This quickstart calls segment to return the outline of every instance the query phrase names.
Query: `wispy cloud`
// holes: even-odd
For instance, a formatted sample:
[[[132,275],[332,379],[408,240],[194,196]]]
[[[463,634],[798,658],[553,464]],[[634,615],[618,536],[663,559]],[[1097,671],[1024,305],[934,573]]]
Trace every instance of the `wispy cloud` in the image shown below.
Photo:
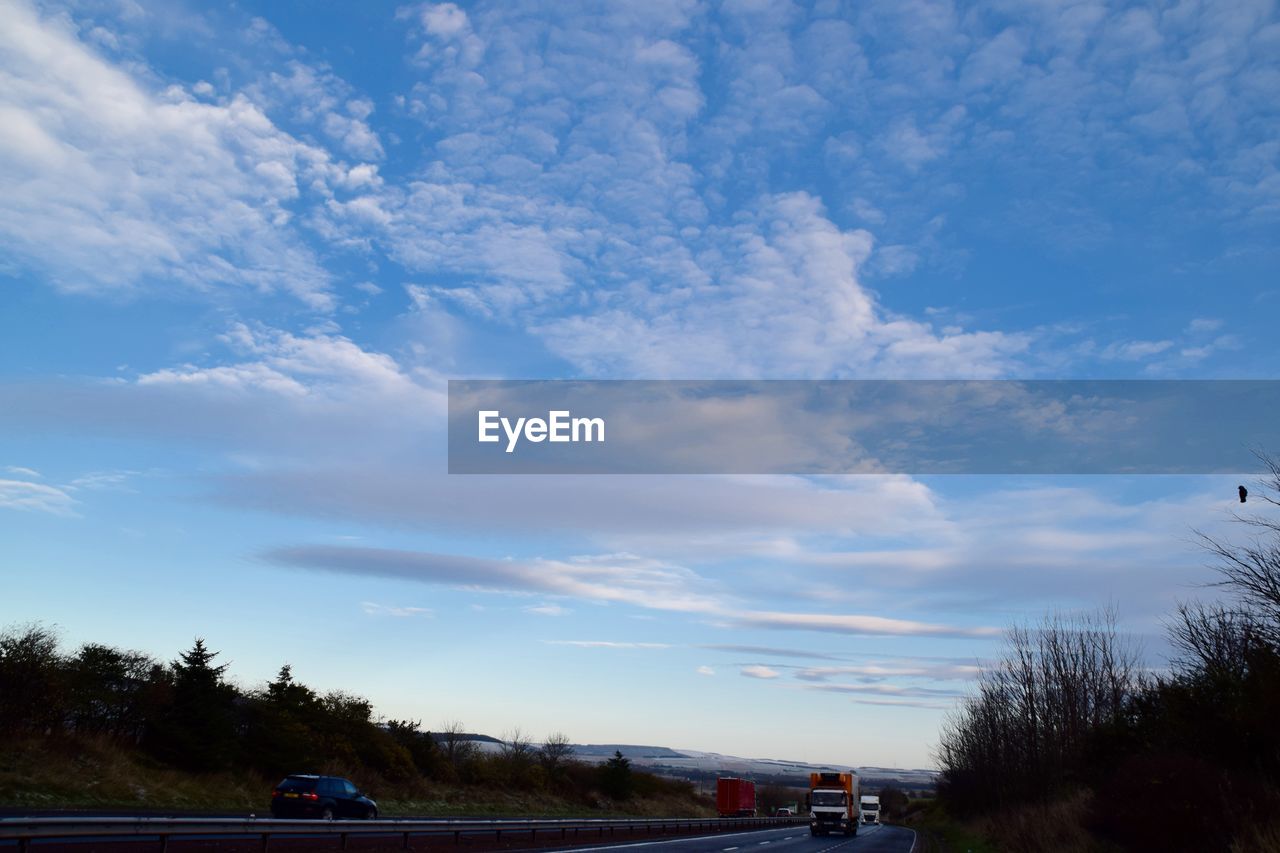
[[[526,612],[538,615],[555,617],[569,615],[573,611],[554,603],[543,603],[543,604],[527,606],[521,609]]]
[[[880,695],[898,697],[923,698],[958,698],[965,695],[964,691],[955,689],[929,688],[924,687],[877,683],[867,684],[857,684],[838,683],[834,684],[808,684],[807,689],[819,691],[838,693]]]
[[[770,611],[749,611],[735,615],[735,623],[746,627],[790,630],[804,630],[848,634],[882,636],[992,637],[1001,635],[1001,629],[993,627],[965,627],[864,615],[774,612]]]
[[[830,660],[838,659],[838,656],[824,653],[793,649],[749,645],[729,644],[705,644],[698,647],[706,649],[730,652],[747,655],[772,656],[776,657],[793,658],[823,659]]]
[[[635,649],[666,649],[671,648],[670,644],[654,642],[606,641],[564,640],[547,640],[543,642],[549,645],[571,646],[583,648]]]
[[[975,664],[897,662],[879,662],[861,665],[854,665],[804,668],[795,674],[796,679],[817,682],[822,682],[832,678],[847,675],[864,676],[870,678],[887,678],[970,679],[975,678],[981,673],[981,667]]]
[[[434,611],[430,608],[411,606],[394,606],[384,605],[373,602],[366,601],[361,604],[363,612],[372,616],[388,616],[400,618],[423,617],[433,617]]]
[[[77,515],[77,502],[65,489],[50,485],[21,480],[0,479],[0,508],[42,512],[65,517],[73,517]]]
[[[621,604],[728,620],[735,624],[751,627],[880,636],[986,637],[1000,634],[999,628],[963,627],[859,614],[825,614],[743,610],[716,584],[683,567],[628,555],[609,555],[568,560],[496,560],[444,554],[346,546],[313,545],[275,549],[262,555],[269,562],[298,568],[384,577],[499,591],[543,592],[590,601]]]
[[[770,667],[762,665],[749,665],[740,668],[740,674],[748,678],[769,680],[778,678],[780,674],[778,671]]]

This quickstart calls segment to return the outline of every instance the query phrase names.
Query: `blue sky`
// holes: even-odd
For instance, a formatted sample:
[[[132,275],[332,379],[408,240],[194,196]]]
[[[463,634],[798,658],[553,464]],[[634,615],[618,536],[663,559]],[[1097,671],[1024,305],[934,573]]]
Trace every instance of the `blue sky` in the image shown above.
[[[4,0],[0,43],[0,317],[0,620],[58,623],[69,643],[96,639],[170,656],[200,633],[253,685],[288,660],[306,682],[365,693],[388,715],[592,741],[630,741],[802,760],[925,766],[941,718],[1014,620],[1111,603],[1160,665],[1162,616],[1210,577],[1188,531],[1222,526],[1237,480],[1211,477],[451,477],[444,473],[444,382],[461,378],[1275,378],[1280,174],[1280,28],[1274,3],[909,2],[543,4],[243,3],[225,8],[146,0],[31,4]]]

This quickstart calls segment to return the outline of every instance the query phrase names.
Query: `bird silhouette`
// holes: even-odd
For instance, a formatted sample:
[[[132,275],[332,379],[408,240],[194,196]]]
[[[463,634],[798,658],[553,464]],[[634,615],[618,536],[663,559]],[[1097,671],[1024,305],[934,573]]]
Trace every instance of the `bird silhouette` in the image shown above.
[[[1242,504],[1246,502],[1248,491],[1246,487],[1242,485],[1238,486],[1239,500]]]

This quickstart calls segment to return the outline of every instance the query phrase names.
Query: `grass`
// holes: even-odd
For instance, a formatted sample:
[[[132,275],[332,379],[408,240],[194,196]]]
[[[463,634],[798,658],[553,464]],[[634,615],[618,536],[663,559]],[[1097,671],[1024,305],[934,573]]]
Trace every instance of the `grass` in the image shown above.
[[[904,822],[922,835],[924,853],[1071,853],[1113,853],[1120,848],[1098,839],[1084,828],[1091,797],[1085,791],[1045,804],[1024,806],[1006,810],[998,815],[967,821],[958,820],[950,815],[935,801],[913,801]]]
[[[74,739],[36,739],[0,742],[0,808],[39,811],[70,810],[126,810],[136,812],[168,812],[266,814],[272,785],[277,781],[249,773],[193,774],[162,765],[141,753],[104,740],[78,737]],[[509,791],[493,785],[449,786],[425,782],[406,787],[384,784],[370,789],[383,816],[552,817],[712,817],[715,811],[713,802],[663,792],[618,803],[594,795],[589,801],[548,791]]]

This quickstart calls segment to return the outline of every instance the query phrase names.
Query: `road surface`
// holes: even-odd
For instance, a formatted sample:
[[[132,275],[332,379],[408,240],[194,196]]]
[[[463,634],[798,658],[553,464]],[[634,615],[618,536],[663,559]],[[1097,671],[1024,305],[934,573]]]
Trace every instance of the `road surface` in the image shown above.
[[[683,838],[606,845],[553,847],[543,849],[573,851],[583,853],[591,851],[610,851],[614,853],[718,853],[910,853],[916,834],[910,829],[886,825],[861,827],[855,837],[835,835],[812,837],[806,825],[800,824],[787,828]]]

